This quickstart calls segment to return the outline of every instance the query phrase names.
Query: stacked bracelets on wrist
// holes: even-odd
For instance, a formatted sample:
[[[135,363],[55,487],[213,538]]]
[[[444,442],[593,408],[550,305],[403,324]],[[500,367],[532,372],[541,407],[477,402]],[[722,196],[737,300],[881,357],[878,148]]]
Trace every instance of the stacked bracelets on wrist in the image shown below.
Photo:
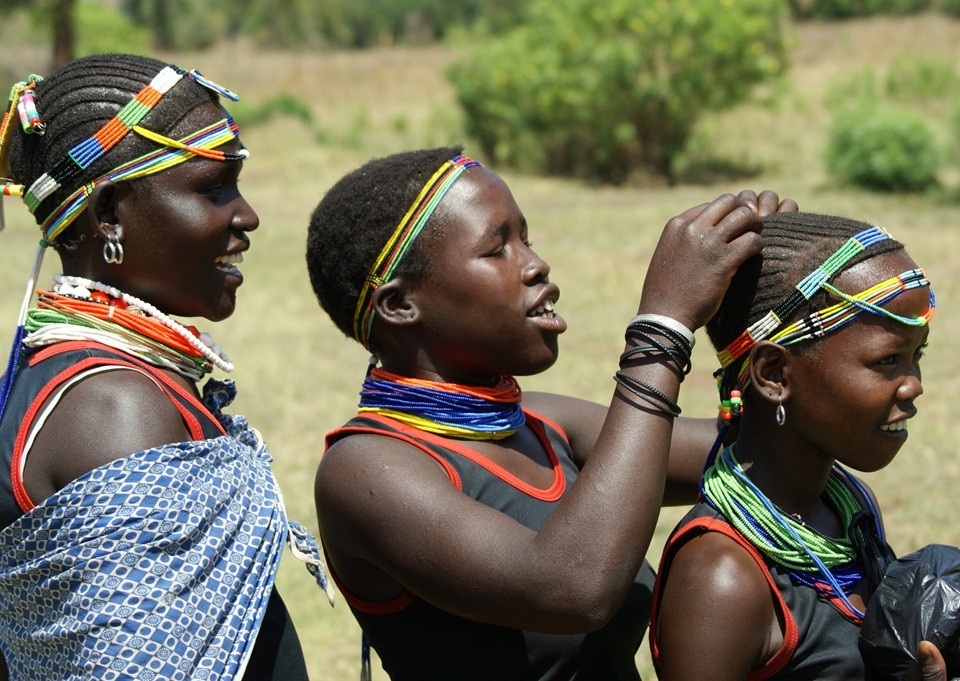
[[[677,320],[659,314],[639,314],[632,319],[626,329],[625,338],[629,346],[620,357],[620,368],[613,377],[620,386],[664,414],[674,417],[681,415],[681,408],[663,392],[652,385],[624,371],[624,364],[639,357],[645,357],[655,354],[662,354],[667,356],[677,372],[680,382],[691,370],[691,356],[695,340],[693,332]]]

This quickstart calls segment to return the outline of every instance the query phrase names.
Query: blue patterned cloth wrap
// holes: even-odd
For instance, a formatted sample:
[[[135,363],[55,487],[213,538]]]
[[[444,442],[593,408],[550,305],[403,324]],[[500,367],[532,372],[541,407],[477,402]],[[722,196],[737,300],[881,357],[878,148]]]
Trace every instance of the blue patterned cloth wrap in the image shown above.
[[[237,394],[232,382],[209,381],[204,388],[203,403],[217,416],[227,435],[214,439],[171,444],[128,455],[81,476],[0,532],[0,643],[13,679],[28,681],[87,679],[153,681],[240,679],[263,618],[285,542],[303,560],[330,597],[332,593],[314,540],[305,529],[287,519],[266,446],[244,418],[221,413]]]

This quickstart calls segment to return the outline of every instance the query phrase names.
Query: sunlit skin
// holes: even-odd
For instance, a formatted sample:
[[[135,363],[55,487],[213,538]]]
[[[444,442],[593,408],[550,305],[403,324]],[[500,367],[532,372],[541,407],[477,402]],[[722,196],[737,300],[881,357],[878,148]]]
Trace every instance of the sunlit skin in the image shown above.
[[[525,392],[523,405],[557,422],[567,434],[580,475],[538,532],[458,492],[440,466],[409,443],[373,434],[351,435],[335,442],[322,457],[314,493],[330,567],[347,590],[362,600],[386,601],[406,590],[447,611],[473,620],[522,629],[562,633],[586,632],[602,626],[621,603],[644,557],[664,495],[675,503],[692,502],[706,450],[716,433],[713,419],[681,420],[674,430],[670,419],[639,409],[617,394],[608,407],[561,395]],[[500,374],[529,375],[546,370],[556,361],[558,336],[567,328],[563,318],[542,313],[560,298],[549,267],[530,245],[537,238],[504,182],[487,168],[468,168],[445,196],[421,238],[429,264],[422,276],[399,276],[376,289],[373,334],[383,368],[406,376],[489,386]],[[760,248],[758,215],[797,207],[772,192],[745,192],[739,197],[728,195],[689,210],[668,223],[648,270],[638,311],[669,315],[697,328],[712,315],[737,265]],[[497,442],[465,443],[521,480],[542,489],[553,479],[544,450],[528,428]],[[640,368],[644,376],[675,398],[678,388],[677,373],[657,362]]]
[[[242,276],[239,270],[216,259],[246,251],[250,244],[248,233],[258,228],[259,218],[239,192],[238,184],[242,163],[194,158],[170,169],[129,183],[104,182],[93,189],[87,211],[78,218],[77,229],[82,238],[76,251],[62,253],[63,272],[100,281],[153,304],[167,314],[221,320],[233,312]],[[190,438],[179,411],[149,377],[135,371],[111,371],[87,377],[66,391],[37,436],[24,470],[24,484],[33,501],[43,500],[79,476],[126,454]],[[193,109],[168,136],[180,137],[224,118],[224,111],[213,102]],[[125,251],[122,265],[105,264],[102,253],[105,229],[118,234]],[[195,383],[167,369],[169,376],[195,394]],[[235,139],[220,149],[236,152],[242,146]]]
[[[410,300],[420,315],[411,335],[419,347],[413,367],[386,365],[388,369],[430,379],[462,383],[482,383],[499,374],[528,375],[544,371],[557,360],[558,336],[566,330],[566,322],[557,314],[534,314],[547,304],[556,305],[561,291],[549,278],[550,267],[531,247],[526,220],[505,183],[491,171],[479,167],[454,185],[435,214],[438,236],[430,241],[429,257],[434,266],[410,289]]]
[[[783,512],[800,515],[806,524],[831,537],[845,536],[841,520],[821,496],[834,461],[859,471],[875,471],[889,464],[906,440],[908,431],[898,425],[917,414],[916,400],[921,396],[920,360],[929,332],[929,326],[908,326],[878,315],[861,314],[853,323],[819,341],[802,343],[790,350],[764,341],[751,350],[751,386],[736,445],[737,458],[752,480]],[[782,623],[778,621],[769,587],[754,560],[730,538],[711,532],[688,541],[676,554],[662,600],[658,634],[663,679],[688,679],[701,661],[709,659],[712,679],[741,681],[771,658],[783,641]],[[917,266],[902,250],[868,259],[839,274],[834,283],[840,290],[853,294]],[[929,290],[925,287],[906,291],[884,306],[888,311],[907,317],[920,317],[929,308]],[[924,645],[925,678],[945,678],[935,649]],[[863,580],[850,600],[862,612],[869,597]],[[776,425],[774,413],[781,398],[788,418],[783,426]]]

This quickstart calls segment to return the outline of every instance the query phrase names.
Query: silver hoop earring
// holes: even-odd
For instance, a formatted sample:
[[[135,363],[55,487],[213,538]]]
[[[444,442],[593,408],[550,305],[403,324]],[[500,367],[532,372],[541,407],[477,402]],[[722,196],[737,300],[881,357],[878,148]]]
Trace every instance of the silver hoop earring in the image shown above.
[[[778,426],[783,426],[786,421],[786,416],[785,409],[782,403],[782,395],[778,397],[778,404],[775,416],[776,422]]]
[[[122,263],[124,258],[124,252],[123,247],[118,237],[115,233],[110,232],[106,234],[106,240],[103,249],[103,255],[104,261],[108,264],[114,264],[118,265]]]

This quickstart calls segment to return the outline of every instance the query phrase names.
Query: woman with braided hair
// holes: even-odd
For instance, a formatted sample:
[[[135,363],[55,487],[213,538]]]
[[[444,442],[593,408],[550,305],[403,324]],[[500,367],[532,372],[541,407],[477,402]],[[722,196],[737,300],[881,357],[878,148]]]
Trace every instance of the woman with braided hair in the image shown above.
[[[195,72],[141,56],[110,54],[77,59],[44,78],[33,75],[14,86],[0,129],[0,177],[5,178],[4,195],[20,196],[43,232],[0,391],[0,646],[11,678],[35,681],[62,679],[307,679],[301,646],[273,580],[285,542],[292,539],[322,581],[322,566],[303,529],[287,519],[264,443],[243,418],[222,413],[236,392],[231,382],[209,380],[200,392],[197,383],[214,368],[230,372],[232,365],[211,340],[167,315],[223,319],[233,312],[242,276],[239,267],[259,219],[236,185],[247,152],[220,100],[236,96]],[[51,245],[60,257],[63,272],[30,303],[44,250]]]
[[[527,223],[504,181],[454,147],[403,153],[375,160],[342,178],[319,203],[311,219],[307,247],[308,269],[320,303],[338,327],[375,355],[362,386],[358,416],[331,434],[316,477],[315,494],[322,537],[332,573],[391,679],[507,680],[512,679],[638,679],[634,656],[645,631],[653,573],[643,559],[663,502],[692,501],[708,444],[717,433],[713,419],[675,423],[679,385],[689,366],[694,331],[712,315],[737,265],[760,250],[759,214],[797,207],[772,193],[727,195],[681,214],[667,224],[645,278],[638,316],[631,321],[610,407],[562,395],[522,392],[514,376],[538,374],[554,364],[565,322],[557,312],[559,289],[550,279],[550,266],[532,250]]]
[[[650,642],[659,677],[664,680],[701,678],[705,669],[714,681],[757,679],[863,679],[865,671],[858,649],[859,631],[867,603],[893,557],[872,491],[844,467],[869,472],[887,466],[903,445],[922,389],[919,365],[934,309],[934,298],[925,274],[885,230],[851,219],[802,213],[783,213],[764,217],[762,253],[742,264],[706,329],[722,363],[718,374],[724,420],[740,422],[734,443],[721,447],[725,432],[718,437],[701,482],[700,500],[673,531],[663,554],[654,595]],[[925,679],[944,679],[946,671],[938,649],[924,641],[920,651]]]

